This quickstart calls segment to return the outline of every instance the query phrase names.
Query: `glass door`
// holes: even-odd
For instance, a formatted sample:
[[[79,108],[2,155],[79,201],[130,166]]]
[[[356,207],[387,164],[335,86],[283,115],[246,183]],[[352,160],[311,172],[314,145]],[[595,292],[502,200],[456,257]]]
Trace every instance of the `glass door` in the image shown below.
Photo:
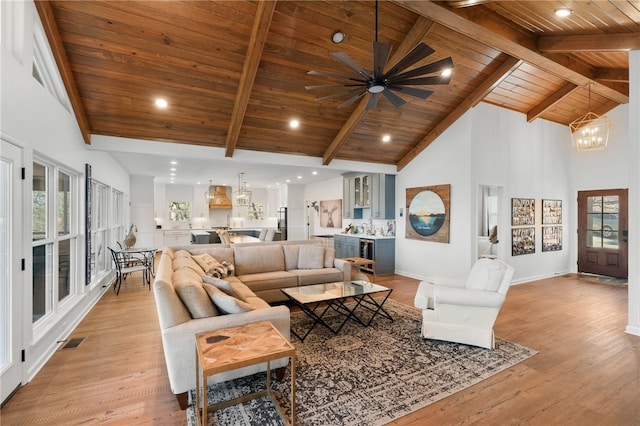
[[[22,204],[22,181],[21,177],[22,161],[22,152],[19,148],[2,140],[0,160],[0,366],[1,402],[3,402],[20,386],[22,378],[22,362],[20,354],[23,347],[23,337],[21,331],[24,318],[20,315],[23,311],[21,292],[23,287],[22,278],[23,274],[19,269],[19,260],[22,256],[22,220],[20,211]]]
[[[627,189],[620,190],[580,191],[578,197],[578,272],[590,273],[622,278],[626,278],[628,273],[627,244],[628,240],[627,225]]]

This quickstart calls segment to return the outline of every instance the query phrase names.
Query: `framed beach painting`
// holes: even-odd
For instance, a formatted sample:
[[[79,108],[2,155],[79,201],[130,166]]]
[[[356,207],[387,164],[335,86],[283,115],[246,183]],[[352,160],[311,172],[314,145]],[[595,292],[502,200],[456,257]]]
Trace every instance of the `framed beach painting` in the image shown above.
[[[450,231],[450,193],[451,189],[449,184],[411,188],[406,188],[406,212],[407,210],[405,233],[406,238],[445,243],[449,243]]]

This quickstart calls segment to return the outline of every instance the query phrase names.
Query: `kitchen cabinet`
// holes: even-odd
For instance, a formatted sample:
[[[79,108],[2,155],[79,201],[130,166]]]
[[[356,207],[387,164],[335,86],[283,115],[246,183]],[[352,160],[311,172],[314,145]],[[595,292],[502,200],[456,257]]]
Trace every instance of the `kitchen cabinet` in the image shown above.
[[[395,175],[379,174],[372,175],[371,188],[371,219],[395,219]]]
[[[349,173],[343,175],[343,218],[352,219],[361,219],[367,215],[363,215],[363,210],[370,209],[370,215],[371,219],[395,219],[395,176],[384,174],[369,174],[365,175]]]
[[[190,245],[190,230],[165,230],[164,233],[164,246],[173,246]]]
[[[393,274],[395,270],[395,238],[383,238],[367,237],[364,235],[352,234],[336,234],[334,238],[335,258],[360,257],[367,258],[375,261],[375,275]]]
[[[355,176],[353,179],[353,186],[354,196],[355,200],[354,205],[355,208],[365,208],[371,206],[371,175],[362,175],[360,176]]]
[[[348,218],[352,220],[354,212],[353,208],[354,206],[354,198],[353,181],[353,177],[344,177],[343,182],[343,218]]]

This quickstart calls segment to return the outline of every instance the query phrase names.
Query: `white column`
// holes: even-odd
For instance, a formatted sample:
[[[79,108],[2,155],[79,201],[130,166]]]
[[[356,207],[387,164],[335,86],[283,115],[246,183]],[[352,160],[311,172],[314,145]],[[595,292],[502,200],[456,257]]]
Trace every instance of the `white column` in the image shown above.
[[[629,80],[630,84],[629,93],[630,100],[629,111],[629,159],[630,163],[629,196],[629,215],[628,258],[629,267],[628,276],[628,324],[625,331],[631,334],[640,335],[640,50],[630,51],[629,60]]]

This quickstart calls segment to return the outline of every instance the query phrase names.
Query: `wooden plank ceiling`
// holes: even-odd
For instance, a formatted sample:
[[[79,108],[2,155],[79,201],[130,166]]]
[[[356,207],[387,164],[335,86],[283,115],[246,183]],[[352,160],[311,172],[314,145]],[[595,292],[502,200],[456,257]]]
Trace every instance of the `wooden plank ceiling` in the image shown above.
[[[238,149],[322,157],[324,165],[339,159],[405,166],[468,109],[482,101],[526,114],[529,121],[544,119],[567,125],[590,110],[602,114],[629,99],[628,50],[640,48],[640,4],[634,0],[570,1],[573,14],[563,20],[555,16],[556,1],[449,1],[437,2],[381,1],[379,5],[378,40],[392,45],[390,66],[422,40],[436,51],[416,66],[451,56],[455,66],[450,84],[428,87],[436,92],[426,100],[408,97],[405,105],[395,108],[382,96],[375,109],[365,110],[367,96],[345,108],[337,108],[346,98],[316,101],[332,91],[306,90],[304,86],[333,83],[329,79],[306,74],[310,69],[349,75],[351,71],[328,54],[344,51],[366,70],[372,70],[372,42],[375,36],[375,3],[371,1],[284,1],[272,2],[223,1],[39,1],[35,2],[50,41],[87,144],[94,134],[226,148],[228,158]],[[343,44],[333,44],[330,37],[337,29],[347,34]],[[153,105],[156,97],[166,98],[170,106],[162,111]],[[295,131],[287,125],[293,117],[301,122]],[[391,136],[391,142],[381,142],[383,133]]]

